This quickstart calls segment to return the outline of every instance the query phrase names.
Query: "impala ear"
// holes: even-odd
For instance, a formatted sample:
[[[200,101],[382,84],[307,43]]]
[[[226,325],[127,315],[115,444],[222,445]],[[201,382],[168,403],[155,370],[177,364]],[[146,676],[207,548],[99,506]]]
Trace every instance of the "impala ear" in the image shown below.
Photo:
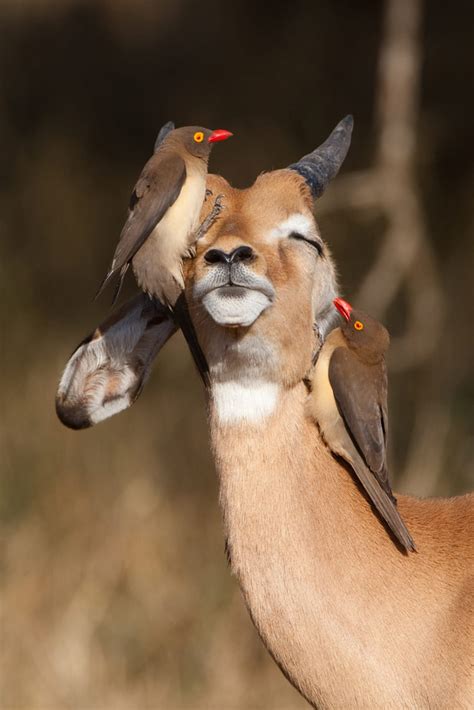
[[[138,398],[149,375],[154,358],[177,328],[166,309],[160,304],[141,294],[125,304],[117,310],[80,344],[69,359],[61,379],[56,396],[56,412],[62,423],[73,429],[87,428],[127,408]]]

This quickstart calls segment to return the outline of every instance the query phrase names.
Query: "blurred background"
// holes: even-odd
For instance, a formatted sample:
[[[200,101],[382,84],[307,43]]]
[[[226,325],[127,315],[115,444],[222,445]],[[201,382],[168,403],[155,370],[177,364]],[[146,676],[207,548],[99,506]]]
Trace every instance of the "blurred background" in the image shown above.
[[[61,426],[54,413],[54,394],[61,371],[75,345],[108,313],[109,299],[91,300],[107,268],[124,219],[129,194],[164,121],[231,129],[236,137],[213,152],[211,169],[241,187],[251,184],[259,172],[288,165],[323,141],[339,119],[351,111],[355,117],[354,143],[340,176],[317,205],[317,217],[339,267],[342,294],[384,320],[392,335],[390,365],[391,467],[396,489],[419,495],[455,495],[470,489],[473,481],[472,279],[474,211],[472,1],[460,0],[453,5],[406,0],[354,2],[348,0],[195,2],[188,0],[0,0],[0,244],[2,395],[0,437],[1,513],[0,706],[4,709],[193,709],[302,708],[306,706],[267,656],[252,626],[225,561],[216,482],[208,447],[202,391],[182,338],[174,338],[162,353],[146,390],[133,408],[90,431],[72,432]]]

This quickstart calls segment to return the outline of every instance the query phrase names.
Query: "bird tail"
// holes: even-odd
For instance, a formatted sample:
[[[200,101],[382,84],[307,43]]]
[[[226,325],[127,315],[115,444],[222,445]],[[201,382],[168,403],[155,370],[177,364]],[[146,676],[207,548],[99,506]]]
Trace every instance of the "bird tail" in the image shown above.
[[[129,262],[127,262],[121,267],[119,275],[119,279],[116,286],[112,302],[112,306],[114,306],[119,296],[127,271],[129,267]]]
[[[351,464],[359,480],[379,514],[388,526],[396,538],[406,551],[416,551],[416,545],[397,509],[395,503],[387,494],[380,485],[372,473],[362,461]]]
[[[114,306],[119,296],[124,280],[127,271],[129,267],[129,262],[126,262],[121,268],[119,274],[119,279],[115,288],[111,306]],[[111,280],[113,276],[117,273],[117,269],[111,269],[106,275],[99,287],[94,297],[94,301],[101,295]]]
[[[184,293],[182,291],[175,304],[171,309],[175,322],[181,329],[191,352],[194,361],[206,388],[210,387],[210,380],[209,367],[207,361],[199,343],[195,329],[190,316],[188,306]]]
[[[115,271],[110,270],[106,275],[100,284],[98,289],[94,297],[95,301],[104,291],[106,287],[107,287],[115,273]]]

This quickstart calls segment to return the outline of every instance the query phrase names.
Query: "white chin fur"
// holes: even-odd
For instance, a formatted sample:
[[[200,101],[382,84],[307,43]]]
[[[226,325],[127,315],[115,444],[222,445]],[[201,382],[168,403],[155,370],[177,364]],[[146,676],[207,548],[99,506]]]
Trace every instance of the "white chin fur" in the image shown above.
[[[211,291],[203,297],[202,302],[205,308],[214,321],[219,325],[224,326],[233,326],[248,327],[260,316],[262,312],[271,305],[271,301],[268,296],[259,291],[236,286],[226,286],[215,289]]]

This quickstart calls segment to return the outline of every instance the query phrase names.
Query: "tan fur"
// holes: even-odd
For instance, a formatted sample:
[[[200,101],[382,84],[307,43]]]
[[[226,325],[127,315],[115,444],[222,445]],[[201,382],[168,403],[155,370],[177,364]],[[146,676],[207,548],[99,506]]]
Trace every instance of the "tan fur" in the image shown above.
[[[316,302],[324,300],[331,304],[335,282],[334,271],[327,246],[323,257],[316,258],[310,248],[289,240],[277,242],[267,241],[264,236],[274,227],[294,213],[302,213],[312,220],[312,200],[304,181],[295,173],[281,170],[261,175],[252,187],[244,190],[233,189],[222,177],[208,176],[208,186],[214,193],[207,201],[201,214],[203,220],[212,205],[213,197],[223,194],[223,210],[219,220],[198,244],[196,258],[186,263],[187,297],[198,332],[201,345],[209,353],[211,370],[215,360],[221,360],[224,341],[234,346],[245,341],[246,336],[274,343],[282,357],[278,360],[277,371],[271,375],[282,379],[288,384],[294,384],[304,377],[316,343],[311,337],[314,307],[311,302],[311,292]],[[251,268],[258,275],[271,274],[271,281],[277,293],[277,300],[274,307],[264,312],[247,333],[240,329],[221,329],[204,311],[201,304],[193,301],[192,286],[208,271],[202,255],[217,244],[222,249],[228,251],[243,244],[251,244],[257,257]],[[234,354],[227,352],[226,359]]]
[[[418,554],[405,555],[399,551],[346,468],[330,454],[307,410],[308,395],[303,379],[309,368],[315,345],[312,320],[323,306],[322,282],[335,284],[329,254],[316,258],[303,246],[288,239],[270,244],[263,235],[293,212],[311,213],[311,201],[301,178],[284,170],[261,176],[249,190],[234,190],[221,178],[210,177],[209,186],[223,197],[224,210],[221,219],[197,247],[197,258],[187,264],[187,292],[196,329],[215,381],[240,383],[251,377],[279,385],[276,409],[258,423],[221,422],[212,393],[209,402],[212,445],[220,484],[220,497],[232,568],[241,586],[248,609],[267,648],[293,684],[317,708],[470,708],[474,706],[471,666],[474,639],[472,609],[473,497],[423,501],[399,495],[399,509],[418,544]],[[202,257],[210,246],[226,250],[244,244],[251,245],[257,256],[250,268],[269,279],[277,291],[275,302],[248,328],[218,327],[193,298],[193,289],[209,268]]]
[[[335,459],[325,445],[308,408],[308,392],[304,383],[315,353],[330,328],[336,287],[334,270],[326,245],[321,256],[310,246],[283,233],[276,239],[273,231],[293,214],[312,221],[312,199],[302,178],[289,170],[262,175],[248,190],[234,190],[224,179],[211,176],[207,184],[214,191],[203,207],[201,219],[209,212],[217,195],[222,194],[223,213],[196,247],[196,257],[185,262],[186,293],[197,334],[209,364],[212,384],[209,399],[211,439],[220,485],[220,498],[232,570],[237,577],[252,618],[266,646],[287,677],[315,707],[329,709],[450,709],[474,707],[472,660],[474,640],[473,617],[473,497],[425,500],[398,496],[398,508],[417,543],[418,553],[406,555],[396,546],[344,464]],[[57,409],[62,421],[73,428],[91,426],[131,405],[141,390],[155,356],[176,328],[166,312],[141,295],[114,313],[70,358],[58,388]],[[212,276],[213,265],[203,259],[209,247],[229,250],[245,244],[252,247],[255,258],[244,267],[274,288],[274,294],[250,326],[219,327],[199,298],[199,286]],[[317,235],[316,222],[309,227]]]

